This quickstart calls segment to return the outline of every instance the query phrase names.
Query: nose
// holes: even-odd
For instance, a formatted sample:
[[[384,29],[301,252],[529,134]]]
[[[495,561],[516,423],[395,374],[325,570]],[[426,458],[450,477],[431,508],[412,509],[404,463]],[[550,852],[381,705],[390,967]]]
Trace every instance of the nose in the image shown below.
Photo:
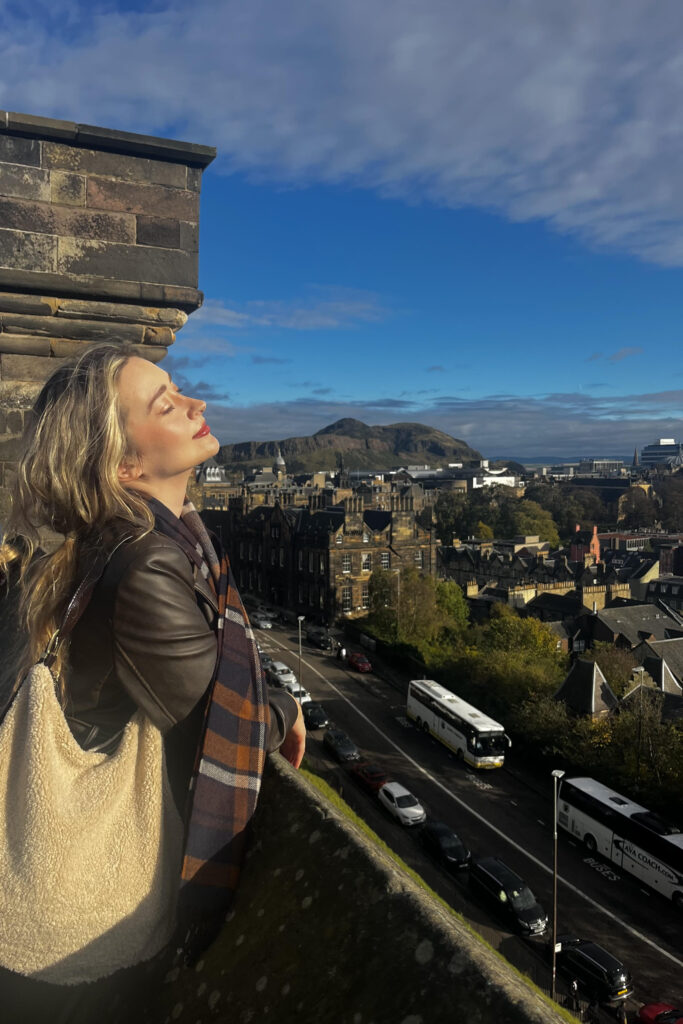
[[[205,401],[198,399],[190,398],[190,415],[194,417],[202,414],[206,410],[207,404]]]

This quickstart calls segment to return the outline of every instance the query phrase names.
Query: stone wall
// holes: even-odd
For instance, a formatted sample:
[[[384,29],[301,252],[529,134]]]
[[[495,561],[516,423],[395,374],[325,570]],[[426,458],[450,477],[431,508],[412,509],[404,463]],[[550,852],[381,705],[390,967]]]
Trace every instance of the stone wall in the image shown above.
[[[271,757],[257,814],[254,842],[242,879],[237,906],[217,941],[193,969],[170,972],[160,1005],[151,1014],[155,1024],[174,1021],[184,1024],[275,1020],[284,1024],[435,1024],[458,1021],[497,1024],[564,1024],[573,1018],[545,998],[453,914],[421,887],[317,790],[277,755]]]
[[[132,344],[137,353],[155,361],[162,359],[189,315],[203,300],[197,287],[199,206],[202,172],[216,154],[210,147],[0,111],[0,520],[6,508],[7,489],[18,453],[25,414],[45,378],[61,361],[78,355],[85,347],[105,341]]]

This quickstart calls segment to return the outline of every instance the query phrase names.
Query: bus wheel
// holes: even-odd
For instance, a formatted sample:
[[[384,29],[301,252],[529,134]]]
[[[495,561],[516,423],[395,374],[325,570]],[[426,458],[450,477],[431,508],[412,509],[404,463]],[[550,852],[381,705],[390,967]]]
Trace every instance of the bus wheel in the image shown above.
[[[586,834],[584,838],[584,843],[587,850],[590,855],[595,854],[597,850],[597,844],[595,838],[590,834]]]
[[[672,901],[674,906],[678,911],[683,912],[683,892],[675,892],[672,898]]]
[[[416,717],[415,722],[415,724],[418,729],[422,729],[422,725],[423,725],[422,721],[420,717]]]
[[[427,722],[424,722],[422,728],[423,726],[423,730],[428,733],[429,731],[429,726]]]

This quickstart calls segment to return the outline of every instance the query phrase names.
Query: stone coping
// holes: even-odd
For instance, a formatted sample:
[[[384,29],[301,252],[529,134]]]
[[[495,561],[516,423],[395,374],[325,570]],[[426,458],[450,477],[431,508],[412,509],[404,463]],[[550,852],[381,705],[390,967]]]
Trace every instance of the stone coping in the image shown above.
[[[214,147],[88,125],[56,119],[0,110],[0,131],[42,139],[57,140],[81,147],[109,150],[123,154],[152,157],[204,168],[214,160],[217,151]]]

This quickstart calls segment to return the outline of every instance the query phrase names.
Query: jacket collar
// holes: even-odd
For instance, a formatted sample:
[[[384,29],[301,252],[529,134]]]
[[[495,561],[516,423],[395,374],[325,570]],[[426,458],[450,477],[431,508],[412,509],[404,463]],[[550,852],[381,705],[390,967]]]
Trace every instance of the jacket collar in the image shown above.
[[[207,601],[216,612],[218,612],[218,604],[216,595],[208,582],[199,570],[197,566],[193,566],[194,586],[195,591],[201,595],[203,599]]]

